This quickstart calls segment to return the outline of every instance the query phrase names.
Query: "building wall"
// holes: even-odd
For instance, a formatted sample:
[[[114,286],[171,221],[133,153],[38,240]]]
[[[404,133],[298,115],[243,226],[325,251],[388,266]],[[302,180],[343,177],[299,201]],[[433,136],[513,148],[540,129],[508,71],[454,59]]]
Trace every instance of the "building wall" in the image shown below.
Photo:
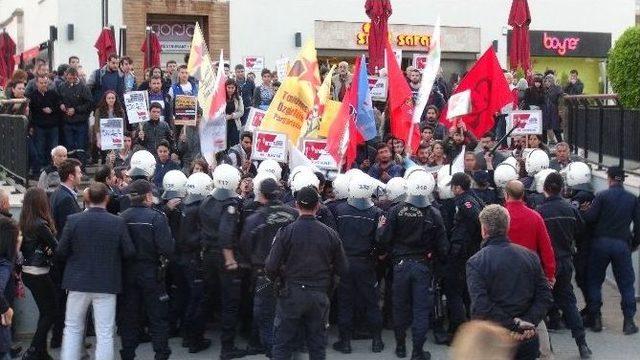
[[[34,47],[49,39],[49,25],[56,25],[56,19],[58,15],[58,2],[61,0],[0,0],[0,22],[7,20],[16,9],[22,9],[24,13],[23,20],[24,21],[22,34],[19,34],[17,23],[15,18],[7,25],[5,29],[17,44],[17,51],[21,52]]]
[[[145,28],[147,24],[147,14],[166,15],[208,16],[208,24],[205,36],[210,52],[214,54],[218,53],[219,49],[224,49],[225,54],[229,54],[229,4],[215,1],[185,1],[167,0],[163,1],[141,0],[122,0],[124,10],[124,22],[127,26],[127,41],[128,55],[132,57],[137,74],[141,74],[144,56],[140,49],[144,41],[145,33]]]
[[[245,55],[264,56],[266,67],[273,67],[276,60],[282,56],[295,57],[299,49],[294,46],[294,33],[301,32],[303,41],[314,36],[314,20],[365,22],[369,20],[364,11],[364,0],[280,0],[276,1],[264,0],[234,0],[230,2],[231,42],[231,59],[233,63],[239,63]],[[511,0],[392,0],[393,12],[389,22],[395,24],[432,25],[440,13],[442,26],[479,27],[481,30],[481,48],[487,49],[493,40],[499,40],[498,54],[501,62],[506,64],[506,36],[502,33],[507,24]],[[635,25],[635,0],[611,0],[607,1],[595,0],[537,0],[529,2],[532,18],[531,29],[601,32],[611,32],[615,41],[625,28]]]

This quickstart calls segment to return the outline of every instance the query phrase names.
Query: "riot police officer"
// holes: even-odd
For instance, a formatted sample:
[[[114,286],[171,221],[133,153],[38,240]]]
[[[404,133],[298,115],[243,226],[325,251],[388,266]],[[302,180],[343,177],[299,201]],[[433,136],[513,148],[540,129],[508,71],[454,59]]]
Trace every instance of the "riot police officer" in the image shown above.
[[[457,173],[452,175],[450,184],[452,193],[455,197],[455,212],[451,234],[449,255],[447,261],[447,269],[445,273],[445,284],[443,289],[447,297],[450,316],[450,324],[449,333],[454,334],[458,326],[465,321],[467,312],[463,300],[466,284],[465,267],[466,261],[480,249],[480,244],[482,239],[480,230],[479,215],[484,206],[481,200],[474,196],[470,190],[471,180],[466,173]]]
[[[348,189],[349,195],[347,202],[338,205],[335,210],[338,224],[338,231],[349,262],[349,271],[340,281],[337,294],[338,304],[338,322],[340,334],[340,340],[333,344],[333,348],[342,353],[347,354],[352,352],[350,341],[354,327],[354,312],[357,307],[362,307],[370,330],[373,336],[372,347],[372,352],[377,353],[382,351],[384,347],[381,337],[382,323],[382,315],[378,306],[379,292],[375,269],[374,253],[377,226],[380,218],[383,214],[382,210],[375,206],[371,199],[376,186],[368,175],[360,175],[351,178]]]
[[[167,294],[165,280],[166,262],[174,253],[174,244],[166,217],[163,213],[152,208],[153,203],[152,184],[146,180],[139,179],[130,184],[128,190],[131,200],[131,207],[121,214],[128,226],[129,233],[136,249],[136,256],[125,265],[124,273],[122,317],[121,332],[122,344],[121,357],[126,360],[135,358],[135,351],[138,344],[137,340],[140,328],[141,309],[144,308],[148,319],[151,338],[156,359],[168,359],[171,353],[168,343],[169,329],[168,314],[169,298]]]
[[[308,186],[312,186],[319,192],[320,181],[310,168],[305,166],[300,166],[293,169],[290,179],[291,194],[295,196],[296,192],[301,189]],[[316,217],[319,221],[335,230],[337,229],[335,218],[329,209],[321,202],[317,211],[316,212]],[[292,207],[296,206],[296,201],[292,200],[286,204]]]
[[[296,201],[300,216],[296,221],[279,230],[274,239],[271,250],[265,262],[265,270],[271,281],[279,279],[283,286],[278,296],[274,326],[274,335],[273,358],[279,360],[290,359],[298,343],[298,337],[303,332],[305,337],[310,359],[324,359],[326,355],[326,335],[329,300],[328,293],[331,289],[334,275],[343,276],[347,270],[347,260],[338,234],[332,229],[317,220],[315,214],[320,204],[320,196],[314,186],[307,186],[296,191]]]
[[[334,198],[325,202],[325,204],[331,212],[335,219],[336,215],[335,209],[338,205],[347,201],[348,195],[349,177],[345,174],[338,174],[332,182],[333,192]]]
[[[428,197],[435,187],[435,179],[424,171],[413,172],[407,179],[407,199],[389,210],[387,218],[382,217],[379,223],[378,236],[378,245],[390,250],[394,266],[393,295],[393,312],[396,343],[395,353],[399,357],[406,357],[406,347],[405,343],[406,331],[411,322],[413,347],[412,360],[421,360],[430,358],[430,353],[423,350],[432,309],[431,278],[432,274],[429,265],[432,256],[442,256],[446,252],[447,242],[443,221],[439,211],[429,204]]]
[[[405,200],[406,196],[406,179],[399,177],[394,177],[389,180],[386,185],[384,190],[385,198],[376,204],[379,207],[384,211],[386,211],[397,204]]]
[[[188,179],[186,185],[186,196],[183,202],[182,220],[177,245],[177,250],[179,254],[178,260],[183,270],[188,290],[183,320],[184,342],[190,353],[197,353],[210,347],[212,340],[204,338],[205,324],[203,313],[204,291],[204,282],[202,258],[202,247],[201,234],[198,230],[199,224],[199,208],[205,197],[211,193],[213,187],[211,177],[204,173],[193,173]]]
[[[204,249],[204,262],[213,266],[212,271],[217,271],[220,279],[221,311],[221,350],[220,359],[224,360],[242,357],[246,355],[246,351],[239,349],[235,345],[236,326],[238,322],[239,309],[241,301],[242,270],[241,266],[243,260],[238,252],[238,245],[241,205],[241,200],[235,192],[240,182],[240,172],[234,167],[227,164],[220,164],[215,169],[213,175],[214,190],[211,195],[204,199],[199,209],[199,226]]]
[[[262,204],[260,208],[248,217],[244,224],[240,240],[243,252],[250,255],[250,259],[254,284],[254,318],[257,322],[262,344],[265,348],[267,357],[271,358],[273,345],[273,327],[276,304],[276,290],[274,284],[266,276],[264,272],[265,260],[269,253],[274,237],[279,229],[295,221],[298,215],[296,210],[284,204],[279,200],[281,195],[280,188],[274,177],[268,177],[255,184],[256,199]]]
[[[549,174],[554,173],[558,173],[553,169],[543,169],[535,174],[534,179],[534,192],[529,192],[526,197],[525,201],[528,207],[532,209],[537,209],[545,200],[544,183]]]
[[[535,175],[539,172],[549,167],[550,160],[548,154],[542,149],[534,148],[536,149],[528,149],[523,153],[524,163],[524,167],[527,175],[520,180],[526,188],[527,197],[531,194],[535,193]]]
[[[132,182],[139,179],[147,180],[151,180],[155,172],[156,164],[156,159],[148,150],[137,150],[132,156],[130,162],[130,168],[127,175],[130,177]],[[120,200],[120,211],[123,212],[131,206],[130,201],[130,197],[126,196]],[[151,189],[155,196],[155,186]],[[124,193],[128,192],[125,187]]]

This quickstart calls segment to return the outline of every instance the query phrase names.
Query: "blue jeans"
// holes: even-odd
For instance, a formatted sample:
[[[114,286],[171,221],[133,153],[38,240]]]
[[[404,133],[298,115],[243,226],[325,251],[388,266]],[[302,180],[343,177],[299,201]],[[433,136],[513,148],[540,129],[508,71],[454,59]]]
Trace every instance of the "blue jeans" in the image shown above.
[[[397,338],[403,339],[407,328],[411,325],[412,339],[414,349],[422,349],[425,342],[430,320],[430,314],[433,307],[433,290],[430,288],[431,284],[432,273],[426,264],[420,261],[404,259],[398,262],[394,265],[393,294],[393,312],[395,333]]]
[[[79,150],[87,150],[88,136],[88,124],[89,123],[85,122],[74,124],[64,124],[64,138],[66,146],[68,151]]]
[[[620,239],[601,237],[593,240],[590,253],[590,266],[587,279],[589,294],[589,302],[591,306],[590,312],[592,315],[599,314],[602,303],[602,284],[605,279],[607,267],[611,263],[616,283],[621,295],[621,305],[622,311],[625,317],[633,317],[636,312],[635,292],[634,288],[635,276],[632,264],[630,247],[627,241]]]
[[[34,126],[34,138],[33,136],[34,143],[41,168],[43,168],[47,166],[51,157],[50,153],[53,148],[59,144],[59,132],[58,127],[46,128]]]

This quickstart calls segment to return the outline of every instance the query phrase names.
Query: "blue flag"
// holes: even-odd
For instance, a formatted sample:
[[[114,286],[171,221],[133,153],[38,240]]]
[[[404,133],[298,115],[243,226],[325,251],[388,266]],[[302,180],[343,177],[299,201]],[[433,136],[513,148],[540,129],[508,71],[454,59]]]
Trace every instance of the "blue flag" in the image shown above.
[[[358,130],[366,141],[373,139],[377,136],[377,130],[371,96],[370,93],[368,80],[366,59],[364,55],[362,55],[361,65],[358,74],[353,76],[358,76],[357,80],[358,88],[358,108],[356,122]]]

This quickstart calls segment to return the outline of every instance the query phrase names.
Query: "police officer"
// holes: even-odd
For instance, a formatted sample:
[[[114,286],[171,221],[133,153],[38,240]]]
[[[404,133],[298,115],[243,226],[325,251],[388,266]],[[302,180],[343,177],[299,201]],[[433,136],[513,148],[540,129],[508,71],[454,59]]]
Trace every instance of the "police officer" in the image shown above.
[[[591,318],[593,331],[602,331],[602,326],[600,309],[602,305],[601,287],[605,277],[607,268],[610,262],[614,270],[616,283],[621,295],[621,305],[624,317],[623,332],[627,335],[639,332],[633,318],[636,312],[635,292],[634,288],[635,276],[631,259],[631,252],[637,240],[638,226],[640,226],[638,204],[637,198],[632,194],[624,189],[623,183],[625,176],[624,170],[618,167],[611,167],[607,170],[609,189],[597,193],[591,206],[584,214],[585,221],[595,224],[589,260],[588,286],[590,307],[589,312]],[[629,228],[633,222],[635,238]]]
[[[333,192],[334,198],[325,202],[326,207],[330,210],[335,219],[336,216],[335,208],[340,204],[346,202],[348,195],[349,177],[345,174],[338,174],[332,182]]]
[[[386,185],[384,190],[385,198],[379,201],[376,205],[384,211],[388,210],[392,207],[405,200],[406,196],[406,180],[401,177],[394,177],[389,180]]]
[[[169,331],[168,310],[168,297],[165,284],[166,259],[170,258],[174,251],[174,244],[166,217],[163,213],[152,208],[153,203],[152,184],[146,180],[139,179],[130,184],[128,190],[131,197],[131,207],[120,215],[128,225],[129,233],[136,249],[136,257],[125,265],[124,273],[122,317],[121,332],[122,344],[121,357],[126,360],[135,358],[135,351],[138,344],[137,340],[140,328],[140,312],[143,307],[149,320],[149,328],[156,359],[168,359],[171,353],[168,343]]]
[[[293,169],[290,183],[291,193],[294,197],[298,190],[308,186],[312,186],[319,192],[320,181],[310,168],[305,166],[300,166]],[[317,211],[316,212],[316,218],[322,223],[336,230],[337,226],[334,215],[331,212],[323,203],[320,203]],[[296,206],[296,201],[292,200],[286,204],[292,207]]]
[[[320,196],[314,186],[307,186],[296,191],[296,201],[300,216],[296,221],[279,230],[275,238],[270,252],[265,262],[265,271],[272,281],[279,279],[282,284],[282,288],[278,297],[274,325],[274,337],[273,358],[277,360],[290,359],[298,343],[298,335],[304,332],[310,359],[324,359],[326,355],[326,334],[329,306],[329,298],[328,293],[332,287],[333,275],[344,276],[347,270],[347,260],[339,236],[334,230],[318,221],[315,216],[320,204]]]
[[[199,209],[199,222],[204,249],[204,262],[212,265],[219,275],[221,300],[221,350],[220,359],[224,360],[242,357],[246,355],[246,351],[235,347],[235,337],[241,299],[241,285],[243,273],[240,265],[243,260],[238,252],[238,246],[241,204],[241,200],[235,192],[240,182],[240,172],[234,167],[227,164],[220,164],[215,169],[213,175],[214,190],[211,195],[204,199]]]
[[[131,182],[140,179],[147,180],[151,180],[155,172],[156,164],[156,159],[148,150],[137,150],[132,156],[130,162],[130,168],[127,175],[131,178]],[[130,197],[126,196],[120,200],[120,211],[123,212],[131,206]],[[155,196],[155,185],[152,189]],[[124,192],[125,193],[129,192],[125,187]]]
[[[423,350],[432,309],[431,274],[429,263],[432,256],[442,256],[446,253],[447,241],[443,221],[439,211],[429,204],[428,197],[435,187],[435,179],[424,171],[411,173],[407,179],[407,199],[389,210],[387,218],[382,217],[379,223],[378,236],[378,244],[391,252],[394,268],[393,293],[393,312],[396,343],[395,354],[401,358],[406,356],[405,336],[407,327],[411,324],[413,348],[412,360],[430,359],[430,353]]]
[[[549,168],[549,164],[550,162],[549,157],[545,151],[541,149],[536,148],[534,149],[528,149],[523,153],[525,172],[526,170],[526,176],[520,179],[525,187],[527,194],[535,193],[535,175],[542,170]]]
[[[486,205],[493,204],[500,204],[501,202],[500,196],[498,190],[490,186],[490,173],[486,170],[479,170],[473,173],[473,178],[477,186],[472,190],[475,196],[482,200]]]
[[[211,339],[204,338],[205,324],[203,313],[204,291],[204,282],[202,258],[202,248],[201,233],[198,229],[199,225],[199,208],[205,197],[211,193],[213,187],[211,178],[206,173],[194,173],[189,177],[185,186],[187,194],[183,202],[182,220],[177,244],[178,260],[183,270],[188,292],[182,325],[184,334],[183,341],[190,353],[197,353],[210,347]]]
[[[254,188],[257,200],[263,205],[247,218],[244,224],[240,240],[244,252],[250,255],[250,259],[254,282],[254,318],[257,322],[262,344],[265,348],[267,357],[272,358],[273,338],[273,328],[276,306],[276,290],[274,285],[266,276],[264,272],[265,260],[269,253],[274,237],[279,229],[295,221],[298,215],[296,210],[284,204],[280,201],[281,192],[280,187],[273,176],[265,178],[256,184]]]
[[[261,207],[265,204],[258,199],[260,185],[265,179],[270,178],[277,182],[277,178],[273,173],[264,171],[256,174],[256,176],[252,179],[253,189],[253,197],[244,200],[243,205],[243,209],[241,217],[241,222],[243,225],[247,218],[254,213]]]
[[[337,294],[338,304],[338,322],[340,335],[340,340],[333,344],[333,348],[342,353],[347,354],[352,352],[350,341],[354,327],[354,313],[356,308],[362,307],[370,330],[373,336],[372,347],[372,352],[377,353],[382,351],[384,347],[381,337],[382,323],[382,315],[378,306],[379,292],[375,269],[374,252],[377,226],[380,218],[383,214],[382,210],[375,206],[371,199],[375,189],[375,185],[370,177],[364,174],[351,178],[349,185],[349,196],[346,203],[339,204],[336,208],[336,212],[339,234],[349,261],[349,271],[340,281]]]
[[[528,192],[526,196],[525,201],[528,207],[535,210],[544,202],[546,197],[544,189],[544,183],[549,174],[558,173],[553,169],[543,169],[535,174],[534,179],[534,186],[533,188],[535,192]]]
[[[466,320],[466,311],[463,299],[466,286],[465,265],[468,259],[479,250],[482,238],[480,230],[479,215],[484,206],[481,200],[474,196],[470,190],[471,180],[466,173],[457,173],[452,175],[450,186],[455,199],[455,212],[453,226],[450,239],[450,248],[447,262],[443,289],[447,297],[450,316],[449,334],[454,334],[458,326]]]
[[[572,258],[575,236],[584,230],[583,221],[578,210],[574,208],[560,196],[564,183],[562,176],[550,168],[551,172],[547,175],[543,185],[545,200],[537,209],[543,218],[553,246],[556,263],[555,283],[552,291],[555,304],[562,311],[578,347],[581,359],[590,358],[591,352],[586,343],[583,322],[576,305],[576,300],[571,282],[573,273]]]

